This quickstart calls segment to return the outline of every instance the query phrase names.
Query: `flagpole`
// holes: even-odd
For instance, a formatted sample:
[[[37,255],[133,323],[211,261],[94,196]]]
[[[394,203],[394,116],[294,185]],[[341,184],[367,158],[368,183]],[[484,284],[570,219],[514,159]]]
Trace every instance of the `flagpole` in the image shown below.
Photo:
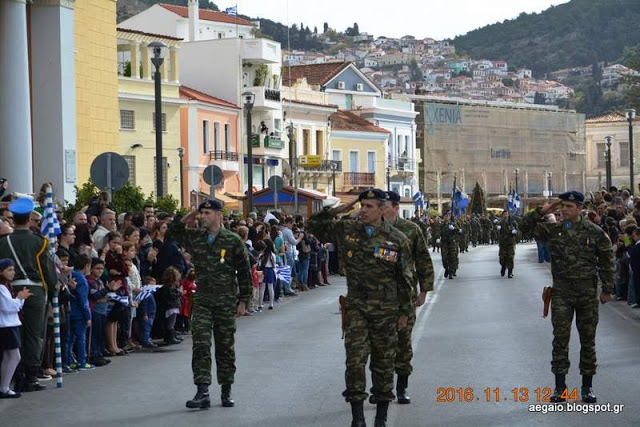
[[[58,289],[54,287],[52,302],[54,325],[53,323],[54,339],[55,367],[57,380],[56,385],[57,388],[63,388],[62,367],[61,347],[60,324],[60,313],[59,306]],[[47,234],[46,236],[49,241],[49,250],[54,251],[55,249],[56,237],[54,226],[55,226],[54,220],[55,210],[53,204],[52,188],[50,185],[46,187],[45,201],[46,199],[46,206],[45,211],[46,215],[45,219],[47,223]]]

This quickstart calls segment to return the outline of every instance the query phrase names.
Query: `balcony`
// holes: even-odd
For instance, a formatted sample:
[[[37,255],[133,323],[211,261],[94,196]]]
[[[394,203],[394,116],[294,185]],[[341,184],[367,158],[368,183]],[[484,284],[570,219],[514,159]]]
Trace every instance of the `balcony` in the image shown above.
[[[349,185],[353,187],[373,187],[375,184],[375,173],[345,172],[344,175],[344,184]]]
[[[247,91],[254,93],[254,103],[253,108],[256,110],[281,110],[282,108],[280,90],[267,88],[263,86],[244,87],[242,92]]]
[[[284,148],[285,144],[284,140],[271,136],[267,136],[269,135],[264,136],[256,134],[253,134],[251,138],[252,147],[257,148],[261,147],[260,140],[262,139],[264,148],[280,149]]]
[[[280,43],[265,39],[260,38],[256,39],[242,39],[242,58],[244,62],[257,63],[266,63],[281,64],[281,50]]]
[[[210,151],[210,163],[217,166],[221,168],[223,172],[239,172],[239,158],[238,153],[229,151]]]

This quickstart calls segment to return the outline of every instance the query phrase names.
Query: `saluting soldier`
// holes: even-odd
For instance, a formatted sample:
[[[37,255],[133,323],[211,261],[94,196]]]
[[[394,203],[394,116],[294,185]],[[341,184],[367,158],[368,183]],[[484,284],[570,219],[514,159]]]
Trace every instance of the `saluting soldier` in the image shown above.
[[[458,266],[458,242],[460,231],[455,222],[451,220],[452,211],[447,211],[444,215],[441,228],[441,254],[443,266],[445,269],[445,278],[453,279],[455,277]]]
[[[509,216],[508,211],[503,211],[501,221],[496,227],[498,231],[499,255],[499,260],[501,267],[501,276],[504,277],[508,269],[508,278],[513,278],[514,261],[516,241],[518,230],[516,223]]]
[[[210,401],[208,388],[211,383],[211,342],[212,330],[215,344],[215,356],[218,382],[221,386],[221,401],[223,407],[231,407],[235,405],[231,395],[231,386],[234,382],[235,367],[235,348],[236,316],[242,316],[252,294],[251,275],[247,249],[238,235],[222,227],[222,205],[217,201],[209,199],[179,221],[174,221],[170,229],[174,238],[183,245],[192,256],[195,268],[198,287],[193,299],[192,330],[193,349],[192,360],[192,369],[197,392],[194,398],[186,403],[187,408],[210,408]],[[200,227],[195,227],[196,216],[199,212]],[[236,305],[236,296],[238,287],[240,292],[240,301]]]
[[[41,236],[35,234],[30,230],[31,222],[30,217],[36,206],[30,198],[20,198],[9,205],[9,210],[13,213],[14,223],[14,233],[0,238],[0,258],[8,258],[14,260],[16,273],[12,285],[18,290],[25,288],[31,292],[32,296],[25,300],[23,308],[21,362],[22,368],[17,391],[27,392],[43,390],[45,386],[38,383],[37,377],[42,363],[43,347],[46,329],[46,306],[49,292],[53,292],[57,282],[57,273],[48,240]]]
[[[366,426],[362,402],[367,398],[365,367],[370,354],[370,367],[372,378],[372,393],[377,403],[375,427],[385,427],[389,402],[394,399],[393,388],[398,332],[407,326],[407,318],[411,315],[412,263],[408,239],[399,231],[383,219],[386,195],[382,190],[372,189],[361,193],[358,199],[361,205],[359,219],[343,218],[335,223],[333,216],[350,211],[357,201],[330,210],[317,213],[308,220],[308,229],[321,240],[335,242],[346,253],[344,257],[347,280],[345,349],[346,355],[345,390],[342,395],[352,406],[352,427]]]
[[[522,226],[525,231],[532,231],[536,239],[547,242],[551,256],[551,268],[553,279],[551,306],[553,333],[552,371],[555,375],[556,388],[550,399],[553,403],[566,401],[563,394],[567,388],[565,379],[570,366],[568,351],[571,328],[574,312],[581,345],[579,370],[582,376],[581,398],[584,403],[595,403],[597,400],[592,387],[592,379],[596,372],[597,364],[595,346],[595,338],[598,321],[598,281],[602,282],[602,292],[599,299],[602,305],[610,300],[615,278],[614,254],[611,242],[607,234],[599,227],[580,216],[584,206],[584,195],[576,191],[571,191],[559,195],[560,200],[537,209],[529,214],[523,219]],[[545,215],[553,212],[561,205],[562,221],[555,223],[542,222]]]
[[[400,201],[400,195],[392,191],[386,191],[387,199],[384,214],[384,219],[404,234],[409,240],[409,245],[411,249],[412,263],[414,277],[412,283],[414,287],[411,292],[413,305],[411,312],[408,318],[407,327],[398,332],[398,342],[395,366],[397,376],[396,391],[398,404],[407,404],[411,403],[410,397],[407,393],[408,381],[413,369],[411,363],[413,353],[411,337],[416,318],[416,312],[415,308],[423,305],[425,301],[427,292],[432,291],[434,282],[434,271],[425,237],[420,228],[413,222],[399,217]],[[420,291],[418,295],[417,288],[418,283]],[[374,400],[372,395],[370,401]]]

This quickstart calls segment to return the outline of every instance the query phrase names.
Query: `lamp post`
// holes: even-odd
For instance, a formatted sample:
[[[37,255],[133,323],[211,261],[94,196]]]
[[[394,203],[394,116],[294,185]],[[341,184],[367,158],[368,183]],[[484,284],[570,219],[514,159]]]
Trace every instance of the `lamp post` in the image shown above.
[[[548,198],[551,199],[552,193],[552,173],[550,170],[548,173]]]
[[[605,137],[607,149],[604,154],[606,159],[606,183],[607,191],[610,191],[612,184],[612,163],[611,154],[612,136],[607,136]]]
[[[626,112],[626,117],[629,124],[629,157],[630,163],[629,161],[630,169],[630,191],[632,197],[634,194],[634,161],[633,138],[633,120],[635,119],[636,111],[635,109],[627,109]]]
[[[332,179],[333,187],[332,194],[335,198],[336,192],[336,186],[335,175],[337,167],[337,163],[335,161],[331,161],[331,165],[330,165],[332,173]]]
[[[515,171],[515,190],[516,194],[519,194],[519,185],[518,187],[519,181],[518,182],[519,174],[519,168],[516,168]]]
[[[180,184],[180,194],[181,206],[184,207],[184,201],[183,180],[183,164],[184,148],[182,147],[178,147],[179,164]]]
[[[252,141],[252,133],[251,135],[252,121],[251,113],[254,103],[255,95],[251,92],[247,91],[242,94],[244,101],[244,105],[246,112],[246,119],[247,145],[248,181],[248,211],[249,213],[253,211],[253,164]]]
[[[153,54],[151,61],[155,67],[154,77],[155,87],[155,124],[156,146],[156,159],[155,163],[156,173],[156,196],[159,198],[164,196],[163,179],[163,162],[162,153],[163,149],[162,144],[162,112],[161,89],[161,78],[160,67],[164,61],[163,54],[163,49],[167,45],[157,41],[149,44],[149,49],[151,49]]]
[[[387,188],[387,191],[390,191],[390,165],[388,165],[386,169]]]
[[[289,180],[289,185],[292,186],[294,185],[293,180],[294,182],[294,168],[295,154],[297,149],[296,144],[294,137],[294,130],[293,123],[292,120],[287,128],[287,135],[289,139],[289,162],[291,169],[291,176]]]

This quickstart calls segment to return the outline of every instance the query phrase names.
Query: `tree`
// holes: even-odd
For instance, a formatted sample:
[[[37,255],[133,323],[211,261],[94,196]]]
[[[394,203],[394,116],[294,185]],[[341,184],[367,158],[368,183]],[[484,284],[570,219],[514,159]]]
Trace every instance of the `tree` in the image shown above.
[[[423,80],[423,76],[422,72],[415,59],[412,59],[409,64],[409,68],[411,73],[411,81],[417,82]]]
[[[473,214],[478,214],[483,215],[486,211],[486,203],[484,193],[478,182],[476,182],[475,186],[472,193],[470,203],[470,209],[467,211]]]
[[[313,29],[314,34],[316,34],[317,36],[318,32],[317,26],[314,26],[314,31]]]
[[[515,82],[510,78],[503,78],[502,81],[503,85],[507,87],[513,87],[515,86]]]
[[[534,97],[534,104],[541,105],[545,105],[546,103],[546,99],[543,93],[542,93],[536,91]]]
[[[323,27],[323,33],[325,33],[329,30],[329,26],[327,22],[324,22]]]
[[[357,22],[354,22],[353,26],[353,30],[354,34],[352,35],[356,36],[360,34],[359,29]]]

